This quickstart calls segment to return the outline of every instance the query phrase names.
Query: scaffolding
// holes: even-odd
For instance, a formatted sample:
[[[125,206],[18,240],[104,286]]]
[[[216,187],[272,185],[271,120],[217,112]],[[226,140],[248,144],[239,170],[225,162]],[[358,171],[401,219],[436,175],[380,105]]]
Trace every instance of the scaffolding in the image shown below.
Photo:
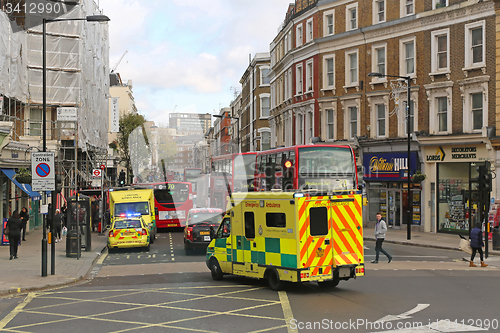
[[[46,23],[47,87],[47,109],[46,126],[47,150],[56,152],[57,172],[61,177],[65,197],[71,196],[77,189],[93,187],[92,170],[106,164],[108,137],[109,55],[108,25],[81,21],[64,21]],[[8,17],[0,10],[0,97],[0,120],[13,122],[12,139],[42,150],[42,103],[43,99],[42,80],[42,25],[14,32]],[[79,4],[60,18],[78,18],[102,14],[94,0],[80,0]],[[78,110],[76,121],[69,122],[56,120],[59,107],[73,107]],[[17,22],[21,25],[25,22],[21,19]]]

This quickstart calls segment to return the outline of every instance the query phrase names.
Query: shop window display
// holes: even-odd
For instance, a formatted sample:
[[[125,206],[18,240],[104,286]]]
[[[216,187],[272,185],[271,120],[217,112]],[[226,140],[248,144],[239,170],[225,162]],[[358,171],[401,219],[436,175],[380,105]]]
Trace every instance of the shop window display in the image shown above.
[[[472,189],[469,185],[469,179],[475,178],[475,164],[467,163],[440,163],[438,167],[439,180],[438,185],[438,205],[439,231],[456,232],[469,230],[469,213],[473,221],[475,217],[477,207],[476,200],[477,193],[476,184],[472,183]]]

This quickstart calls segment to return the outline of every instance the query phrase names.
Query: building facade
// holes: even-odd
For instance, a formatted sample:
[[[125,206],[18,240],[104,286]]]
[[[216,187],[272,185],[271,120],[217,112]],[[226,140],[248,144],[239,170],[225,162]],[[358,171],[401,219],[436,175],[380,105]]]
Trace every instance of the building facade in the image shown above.
[[[177,130],[178,135],[188,135],[204,133],[211,127],[211,116],[209,113],[205,114],[181,113],[169,113],[169,127]]]
[[[240,80],[242,86],[241,99],[241,109],[239,118],[240,122],[240,138],[241,152],[258,151],[269,149],[271,133],[269,126],[270,96],[270,83],[269,79],[270,63],[270,53],[257,53],[251,61],[245,72]]]
[[[271,44],[271,147],[305,144],[315,141],[348,144],[355,150],[358,161],[359,180],[367,197],[364,221],[375,221],[376,212],[381,211],[391,227],[402,228],[409,222],[419,231],[466,232],[477,218],[476,204],[476,167],[481,164],[496,169],[496,155],[490,140],[495,134],[495,10],[493,1],[414,1],[410,0],[336,1],[332,0],[310,1],[297,0],[289,8],[280,30]],[[412,184],[410,208],[408,204],[408,165],[410,178],[418,169],[427,176],[424,181]],[[412,221],[407,221],[408,209],[412,210]],[[383,74],[377,77],[367,75],[374,72]],[[410,123],[410,140],[407,131],[408,119]]]

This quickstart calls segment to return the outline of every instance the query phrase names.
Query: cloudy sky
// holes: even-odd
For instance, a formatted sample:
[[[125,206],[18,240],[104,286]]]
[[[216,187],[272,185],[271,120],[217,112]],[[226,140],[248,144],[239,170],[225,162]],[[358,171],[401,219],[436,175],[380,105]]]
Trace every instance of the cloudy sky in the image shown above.
[[[223,107],[227,107],[234,98],[234,89],[241,91],[240,79],[249,63],[249,56],[262,52],[269,52],[269,46],[285,16],[288,5],[292,0],[99,0],[99,4],[104,14],[110,17],[110,68],[114,67],[126,51],[128,51],[116,69],[124,80],[132,80],[134,97],[140,113],[160,125],[168,125],[168,112],[215,113]]]

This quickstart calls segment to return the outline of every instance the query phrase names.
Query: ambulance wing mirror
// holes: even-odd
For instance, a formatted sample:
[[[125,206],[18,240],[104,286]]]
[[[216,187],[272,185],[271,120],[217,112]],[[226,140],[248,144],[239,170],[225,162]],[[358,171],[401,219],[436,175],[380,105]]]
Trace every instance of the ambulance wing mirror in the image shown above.
[[[358,185],[358,190],[361,191],[363,190],[363,185],[359,184],[361,185]]]
[[[213,226],[210,226],[210,233],[211,239],[213,239],[217,238],[217,235],[215,231]]]

